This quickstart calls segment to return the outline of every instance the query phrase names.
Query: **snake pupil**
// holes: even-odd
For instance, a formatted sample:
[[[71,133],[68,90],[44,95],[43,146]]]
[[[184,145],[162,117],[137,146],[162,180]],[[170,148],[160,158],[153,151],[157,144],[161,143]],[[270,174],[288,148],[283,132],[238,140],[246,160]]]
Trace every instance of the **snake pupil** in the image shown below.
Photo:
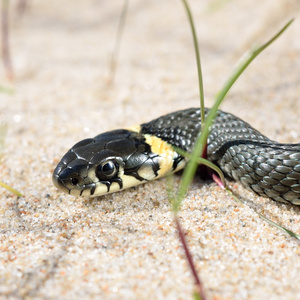
[[[112,162],[109,162],[105,164],[104,165],[102,168],[102,170],[103,174],[107,175],[111,175],[114,171],[115,166],[114,166]]]
[[[78,184],[79,182],[79,180],[78,179],[73,177],[74,178],[70,178],[72,185],[74,185],[74,186]]]

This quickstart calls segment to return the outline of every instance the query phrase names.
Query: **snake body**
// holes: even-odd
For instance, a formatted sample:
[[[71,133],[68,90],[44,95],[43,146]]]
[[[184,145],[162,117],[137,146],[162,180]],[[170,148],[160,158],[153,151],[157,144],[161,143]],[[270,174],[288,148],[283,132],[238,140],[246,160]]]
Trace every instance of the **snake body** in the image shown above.
[[[53,175],[53,181],[56,187],[71,195],[97,196],[117,191],[158,178],[182,169],[188,160],[176,152],[174,146],[186,151],[191,152],[200,131],[201,125],[199,108],[190,108],[165,115],[154,120],[134,127],[106,132],[89,139],[84,140],[74,145],[63,157],[55,169]],[[227,176],[239,182],[259,195],[278,201],[300,205],[300,144],[282,144],[271,140],[242,120],[231,114],[219,110],[209,133],[207,144],[207,158],[218,165]],[[205,113],[210,112],[207,108]]]

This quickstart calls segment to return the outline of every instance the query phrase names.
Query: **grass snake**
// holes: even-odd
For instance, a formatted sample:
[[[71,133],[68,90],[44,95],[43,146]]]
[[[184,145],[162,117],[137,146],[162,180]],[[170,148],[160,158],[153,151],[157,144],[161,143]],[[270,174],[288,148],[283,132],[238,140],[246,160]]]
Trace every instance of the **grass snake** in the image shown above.
[[[193,149],[194,144],[199,134],[201,126],[199,108],[191,108],[174,112],[158,118],[150,122],[126,129],[114,130],[100,134],[93,138],[85,139],[74,145],[63,157],[53,172],[53,182],[56,187],[69,194],[77,196],[97,196],[118,191],[165,176],[181,169],[186,165],[187,159],[177,153],[173,146],[189,152]],[[271,140],[242,120],[231,114],[219,110],[209,133],[207,144],[207,159],[218,165],[227,176],[239,182],[259,195],[278,201],[300,205],[300,144],[282,144]],[[205,109],[207,114],[210,109]]]

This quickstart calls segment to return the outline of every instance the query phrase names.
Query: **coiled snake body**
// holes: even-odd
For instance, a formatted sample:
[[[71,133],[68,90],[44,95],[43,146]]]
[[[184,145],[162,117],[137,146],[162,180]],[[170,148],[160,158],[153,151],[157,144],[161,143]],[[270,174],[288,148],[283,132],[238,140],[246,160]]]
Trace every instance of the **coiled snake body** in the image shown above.
[[[71,195],[97,196],[117,191],[155,179],[177,171],[183,168],[187,162],[187,159],[178,154],[172,146],[188,151],[192,150],[201,128],[199,108],[191,108],[166,115],[144,124],[127,129],[122,129],[103,133],[93,138],[83,140],[75,145],[65,154],[53,173],[53,181],[56,187]],[[220,110],[211,128],[208,138],[207,158],[218,165],[226,175],[241,183],[259,195],[271,198],[277,201],[300,205],[300,144],[282,144],[272,141],[245,122],[233,115]],[[210,109],[205,109],[207,114]]]

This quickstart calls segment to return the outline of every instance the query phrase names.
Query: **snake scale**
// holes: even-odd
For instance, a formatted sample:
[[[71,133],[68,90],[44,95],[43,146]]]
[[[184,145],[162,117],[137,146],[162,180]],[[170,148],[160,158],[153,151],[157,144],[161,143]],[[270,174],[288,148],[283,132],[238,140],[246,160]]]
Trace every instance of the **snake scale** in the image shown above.
[[[191,108],[171,113],[144,124],[126,129],[110,131],[82,141],[74,145],[63,157],[55,169],[53,175],[53,182],[56,187],[69,194],[77,196],[97,196],[122,190],[126,188],[168,175],[181,169],[186,165],[187,159],[176,152],[174,146],[186,151],[191,152],[201,127],[199,108]],[[239,182],[259,195],[278,201],[300,205],[300,144],[282,144],[271,140],[242,120],[231,114],[219,110],[208,137],[207,159],[218,165],[227,176]],[[206,109],[206,115],[210,109]]]

